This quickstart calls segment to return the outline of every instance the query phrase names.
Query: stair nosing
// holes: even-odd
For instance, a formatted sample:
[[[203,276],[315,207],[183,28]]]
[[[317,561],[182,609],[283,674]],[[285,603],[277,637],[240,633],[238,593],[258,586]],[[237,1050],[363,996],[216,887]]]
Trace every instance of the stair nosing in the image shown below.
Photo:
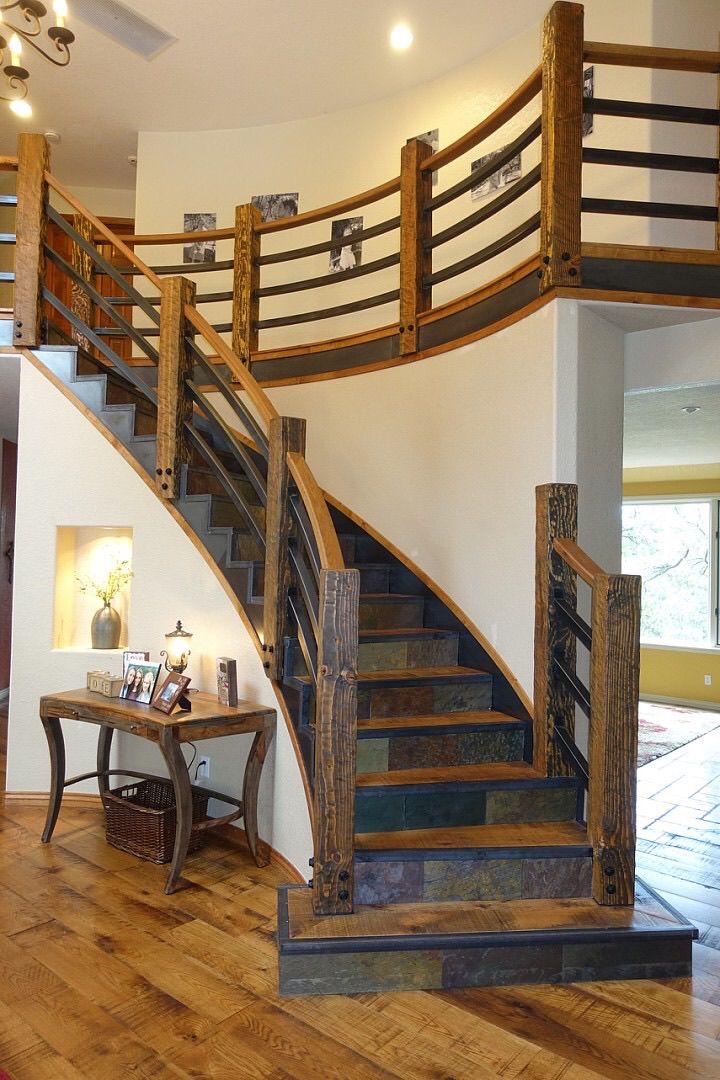
[[[470,730],[474,729],[513,728],[526,731],[530,722],[495,710],[473,710],[469,712],[425,714],[414,716],[397,716],[385,718],[368,718],[357,721],[357,734],[360,739],[380,738],[389,733],[397,731],[407,735],[424,735],[436,731],[452,734],[463,729]]]

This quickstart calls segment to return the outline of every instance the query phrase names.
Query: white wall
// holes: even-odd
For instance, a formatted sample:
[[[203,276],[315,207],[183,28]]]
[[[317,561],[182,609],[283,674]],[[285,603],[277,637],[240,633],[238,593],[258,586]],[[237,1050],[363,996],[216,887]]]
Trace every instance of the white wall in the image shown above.
[[[49,780],[48,754],[38,715],[39,695],[85,685],[85,672],[102,666],[120,672],[121,654],[52,649],[56,528],[60,525],[117,525],[133,527],[133,575],[129,633],[130,648],[149,649],[156,660],[165,635],[179,617],[196,636],[189,672],[196,687],[213,691],[215,656],[228,655],[237,658],[240,696],[269,705],[277,704],[249,636],[221,586],[197,550],[137,474],[75,408],[29,363],[23,360],[21,380],[13,649],[7,788],[14,791],[47,791]],[[311,850],[309,823],[299,772],[281,716],[275,746],[267,761],[261,787],[260,835],[298,867],[305,867]],[[212,763],[211,786],[237,793],[250,743],[250,736],[203,743]],[[65,723],[70,771],[80,772],[94,768],[96,731],[88,725]],[[158,750],[130,736],[118,738],[120,766],[133,765],[143,771],[161,771]]]

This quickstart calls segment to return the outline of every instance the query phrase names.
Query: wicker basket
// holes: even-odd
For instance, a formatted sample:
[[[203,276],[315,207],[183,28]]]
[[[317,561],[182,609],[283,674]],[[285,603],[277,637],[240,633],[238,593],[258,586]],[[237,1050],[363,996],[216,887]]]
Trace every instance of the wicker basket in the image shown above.
[[[170,782],[152,778],[103,792],[103,801],[106,813],[106,839],[109,844],[124,851],[155,863],[166,863],[171,861],[174,848],[176,825],[176,810],[173,786]],[[192,788],[194,825],[207,817],[208,796],[199,789]],[[203,842],[205,831],[192,830],[187,853],[196,852]]]

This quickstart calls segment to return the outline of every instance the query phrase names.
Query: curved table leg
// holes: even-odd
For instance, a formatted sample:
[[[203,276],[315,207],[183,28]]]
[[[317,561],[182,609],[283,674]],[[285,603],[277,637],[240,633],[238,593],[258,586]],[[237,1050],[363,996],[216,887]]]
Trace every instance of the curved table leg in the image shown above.
[[[56,823],[62,800],[65,777],[65,747],[61,723],[59,717],[41,715],[42,721],[49,747],[51,767],[51,777],[50,796],[45,826],[42,836],[42,843],[48,843],[52,836]]]
[[[167,766],[170,778],[173,784],[176,808],[176,829],[174,849],[170,872],[164,890],[165,894],[170,894],[174,891],[179,880],[187,853],[191,833],[193,812],[191,784],[185,760],[179,743],[173,736],[172,729],[164,729],[161,733],[159,745]]]
[[[104,725],[100,727],[97,750],[97,770],[100,775],[98,777],[98,785],[101,797],[108,788],[108,778],[107,773],[109,769],[111,747],[114,733],[114,729]]]
[[[269,859],[264,847],[260,848],[258,842],[257,807],[259,785],[263,766],[274,732],[274,719],[266,722],[264,730],[255,736],[245,770],[242,796],[244,824],[248,845],[258,867],[268,865]]]

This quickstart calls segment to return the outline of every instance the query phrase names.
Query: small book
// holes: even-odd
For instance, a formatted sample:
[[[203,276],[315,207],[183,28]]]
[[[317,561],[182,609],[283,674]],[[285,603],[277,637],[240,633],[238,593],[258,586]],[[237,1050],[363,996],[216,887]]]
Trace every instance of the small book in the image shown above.
[[[234,659],[227,657],[218,657],[216,661],[217,691],[219,703],[228,706],[234,706],[238,705],[237,682],[237,665]]]

